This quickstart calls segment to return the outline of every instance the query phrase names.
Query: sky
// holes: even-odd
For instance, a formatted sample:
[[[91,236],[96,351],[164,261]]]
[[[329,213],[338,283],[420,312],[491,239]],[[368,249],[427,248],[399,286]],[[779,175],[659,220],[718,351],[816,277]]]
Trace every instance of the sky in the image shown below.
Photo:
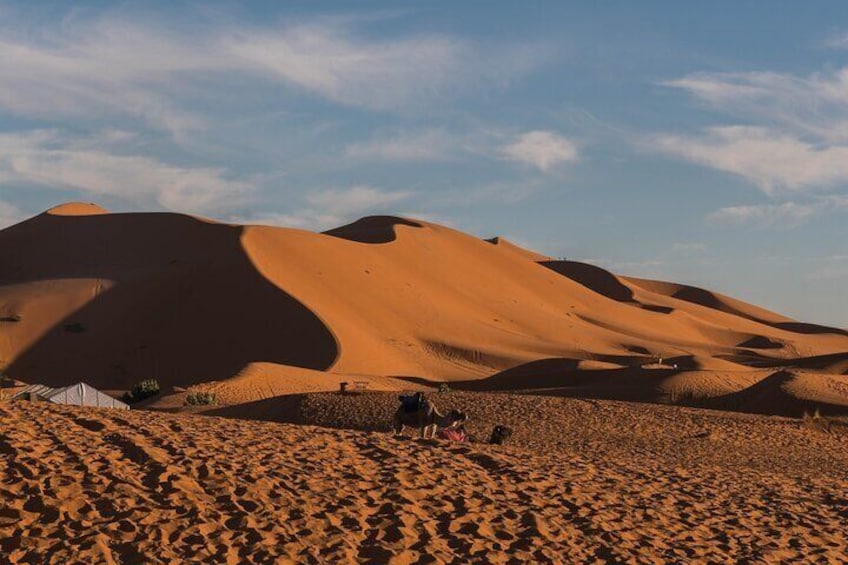
[[[67,201],[91,201],[117,212],[169,210],[239,223],[259,223],[321,231],[371,214],[397,214],[441,223],[485,238],[498,235],[551,256],[591,262],[620,274],[682,282],[716,290],[805,321],[848,327],[848,6],[845,2],[717,1],[706,3],[658,2],[164,2],[0,2],[0,228]]]

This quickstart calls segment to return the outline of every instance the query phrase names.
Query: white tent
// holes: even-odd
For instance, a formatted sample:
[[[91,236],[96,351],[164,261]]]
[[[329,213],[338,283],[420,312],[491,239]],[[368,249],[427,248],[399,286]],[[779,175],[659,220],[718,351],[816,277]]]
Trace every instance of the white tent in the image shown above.
[[[98,407],[105,407],[121,409],[130,409],[127,404],[101,392],[83,382],[60,388],[53,388],[42,385],[32,385],[27,387],[13,396],[11,400],[37,400],[48,401],[59,404]]]

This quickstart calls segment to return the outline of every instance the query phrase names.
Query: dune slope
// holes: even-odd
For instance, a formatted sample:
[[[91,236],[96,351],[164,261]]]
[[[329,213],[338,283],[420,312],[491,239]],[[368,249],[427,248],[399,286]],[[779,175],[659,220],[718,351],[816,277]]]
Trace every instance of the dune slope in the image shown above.
[[[240,247],[241,228],[173,214],[95,214],[75,215],[47,213],[0,232],[0,311],[9,322],[0,322],[9,374],[30,382],[58,385],[81,380],[109,389],[126,388],[141,378],[155,377],[166,383],[180,385],[231,377],[252,361],[267,361],[322,370],[332,366],[339,351],[331,332],[310,310],[258,274]]]
[[[554,261],[498,238],[483,240],[437,224],[388,216],[370,217],[322,234],[283,228],[227,225],[176,214],[111,214],[92,205],[75,204],[59,207],[0,233],[0,355],[6,361],[8,374],[23,381],[57,384],[82,380],[113,391],[152,376],[167,386],[212,385],[234,402],[246,402],[282,394],[335,388],[340,379],[369,382],[379,389],[404,387],[401,377],[421,383],[451,381],[478,388],[545,389],[614,398],[664,399],[670,389],[707,396],[735,393],[752,384],[752,374],[764,379],[765,368],[822,365],[821,372],[842,373],[848,335],[842,330],[804,324],[718,294],[681,285],[619,277],[598,267],[567,261]],[[719,372],[721,379],[704,378],[705,372]],[[663,383],[665,378],[675,377],[674,387]]]

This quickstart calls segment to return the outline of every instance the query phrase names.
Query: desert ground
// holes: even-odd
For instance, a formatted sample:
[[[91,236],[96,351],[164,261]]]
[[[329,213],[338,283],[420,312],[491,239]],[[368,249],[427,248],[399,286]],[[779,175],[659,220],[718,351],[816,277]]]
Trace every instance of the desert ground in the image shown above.
[[[11,563],[144,563],[157,562],[302,563],[539,563],[845,562],[848,531],[848,330],[801,322],[704,288],[617,275],[593,265],[543,256],[498,237],[484,239],[429,222],[399,217],[369,217],[324,233],[265,226],[242,226],[171,213],[113,214],[94,204],[71,202],[0,231],[0,351],[6,396],[30,384],[61,386],[82,381],[118,397],[143,379],[157,379],[162,391],[125,411],[55,405],[48,402],[0,401],[0,455],[3,460],[0,548]],[[389,425],[401,391],[422,390],[440,409],[465,411],[472,443],[392,436]],[[496,423],[514,430],[505,446],[485,442]],[[187,406],[193,391],[214,394],[212,405]],[[359,390],[339,395],[342,382]]]
[[[556,414],[556,420],[541,422],[506,446],[393,437],[389,434],[204,416],[18,403],[2,405],[0,451],[7,462],[2,472],[3,505],[0,523],[2,551],[12,563],[142,563],[167,562],[286,563],[540,563],[841,562],[848,551],[848,434],[840,427],[828,433],[787,418],[743,416],[682,408],[556,398],[508,395],[507,417],[517,420]],[[473,397],[482,414],[499,411],[502,394]],[[374,401],[363,394],[356,401],[365,412]],[[319,400],[312,412],[330,407]]]

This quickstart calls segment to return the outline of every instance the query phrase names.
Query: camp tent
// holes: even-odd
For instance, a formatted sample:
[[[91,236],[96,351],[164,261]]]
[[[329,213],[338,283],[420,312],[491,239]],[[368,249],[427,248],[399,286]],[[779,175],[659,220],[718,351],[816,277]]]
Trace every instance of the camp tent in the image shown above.
[[[122,409],[129,409],[128,405],[101,392],[83,382],[60,388],[53,388],[42,385],[32,385],[27,387],[13,396],[12,400],[48,401],[52,403],[82,406],[103,407]]]

